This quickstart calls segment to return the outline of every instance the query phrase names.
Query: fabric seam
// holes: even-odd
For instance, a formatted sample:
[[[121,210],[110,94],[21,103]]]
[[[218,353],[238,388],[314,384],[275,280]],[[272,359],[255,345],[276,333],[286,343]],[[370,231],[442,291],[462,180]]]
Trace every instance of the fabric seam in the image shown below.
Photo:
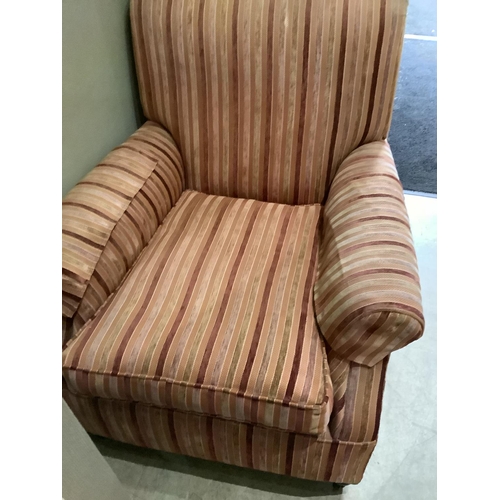
[[[117,402],[123,404],[130,404],[139,405],[147,407],[170,411],[183,414],[210,418],[241,424],[249,425],[260,428],[267,429],[287,434],[298,435],[309,437],[321,437],[321,434],[310,434],[287,430],[276,427],[272,427],[250,422],[237,420],[233,418],[221,417],[223,416],[199,413],[172,408],[163,407],[149,403],[115,399],[96,396],[91,396],[75,393],[67,387],[65,390],[77,398],[84,398],[90,400],[100,400],[108,402]],[[375,445],[378,440],[366,441],[345,441],[336,439],[332,437],[331,441],[318,439],[318,442],[331,444],[366,445]]]

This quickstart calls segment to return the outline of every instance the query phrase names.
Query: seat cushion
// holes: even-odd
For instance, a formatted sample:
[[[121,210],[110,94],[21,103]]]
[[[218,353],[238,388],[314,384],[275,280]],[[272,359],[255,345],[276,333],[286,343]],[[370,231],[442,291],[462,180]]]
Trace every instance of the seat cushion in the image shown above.
[[[324,346],[316,327],[312,302],[312,288],[316,271],[318,205],[294,206],[209,195],[186,190],[159,228],[120,287],[68,345],[63,354],[64,375],[69,390],[76,394],[131,401],[314,435],[322,433],[328,422],[332,403],[331,384]]]

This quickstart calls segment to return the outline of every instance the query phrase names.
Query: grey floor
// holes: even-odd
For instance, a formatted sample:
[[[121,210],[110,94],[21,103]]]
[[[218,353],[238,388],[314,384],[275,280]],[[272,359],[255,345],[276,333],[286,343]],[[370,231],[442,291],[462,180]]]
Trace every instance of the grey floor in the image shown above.
[[[436,133],[437,119],[436,103],[437,87],[437,41],[424,39],[424,40],[405,38],[391,126],[388,139],[392,149],[400,177],[405,189],[430,193],[437,193],[437,137]],[[405,33],[411,35],[437,37],[436,18],[436,0],[410,0]]]
[[[407,194],[406,199],[419,264],[426,324],[425,334],[420,340],[393,354],[388,369],[379,440],[360,485],[335,490],[331,484],[300,480],[172,454],[143,449],[95,437],[94,441],[134,500],[167,500],[177,499],[200,500],[252,500],[313,498],[317,499],[368,500],[432,500],[436,498],[436,258],[436,217],[437,198]]]

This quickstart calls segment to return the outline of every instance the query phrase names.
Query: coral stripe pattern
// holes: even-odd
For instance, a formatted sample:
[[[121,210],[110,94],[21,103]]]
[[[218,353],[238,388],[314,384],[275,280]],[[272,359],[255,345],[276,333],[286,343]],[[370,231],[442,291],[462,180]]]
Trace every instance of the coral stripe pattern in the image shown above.
[[[424,323],[417,263],[401,184],[398,177],[389,145],[386,141],[377,141],[357,149],[342,163],[332,185],[324,208],[321,232],[321,243],[317,279],[314,290],[315,308],[319,327],[328,344],[339,357],[372,367],[390,353],[421,337],[424,327]]]
[[[179,146],[185,163],[187,187],[205,193],[291,204],[321,203],[341,161],[359,145],[387,137],[405,25],[406,0],[175,0],[132,0],[131,15],[135,57],[144,115],[170,130]]]
[[[171,136],[160,126],[148,121],[123,144],[115,149],[74,188],[70,191],[63,201],[62,274],[63,302],[63,316],[73,319],[75,332],[90,318],[116,288],[183,191],[184,173],[180,154]]]
[[[132,400],[180,410],[206,414],[309,434],[324,432],[331,409],[326,352],[316,329],[312,301],[312,289],[316,270],[318,205],[293,206],[217,196],[185,191],[156,233],[122,285],[94,318],[86,324],[64,352],[64,373],[70,390],[80,394],[120,400]]]
[[[402,188],[387,141],[404,33],[407,0],[132,0],[130,10],[134,53],[141,100],[148,121],[90,172],[63,200],[62,258],[63,318],[63,396],[87,431],[131,444],[307,479],[345,483],[359,483],[375,446],[380,424],[385,377],[390,354],[422,336],[424,324],[417,264]]]
[[[245,467],[312,480],[357,484],[362,478],[364,470],[375,447],[381,411],[381,396],[383,389],[387,359],[371,368],[335,359],[329,355],[329,364],[336,397],[339,401],[328,427],[318,436],[291,433],[287,431],[224,419],[217,417],[173,410],[143,403],[77,395],[64,387],[63,394],[66,401],[86,429],[94,434],[137,445]],[[345,399],[350,403],[344,406]]]

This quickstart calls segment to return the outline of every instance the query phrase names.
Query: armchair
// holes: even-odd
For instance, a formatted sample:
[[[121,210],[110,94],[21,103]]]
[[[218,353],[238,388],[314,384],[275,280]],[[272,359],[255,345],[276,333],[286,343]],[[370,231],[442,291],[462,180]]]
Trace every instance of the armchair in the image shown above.
[[[353,484],[360,481],[377,440],[385,376],[390,353],[421,337],[424,327],[417,264],[401,186],[386,137],[389,129],[405,23],[407,0],[249,0],[207,1],[131,0],[131,24],[141,100],[147,122],[121,146],[115,149],[63,199],[63,396],[88,432],[133,444],[307,479]]]

